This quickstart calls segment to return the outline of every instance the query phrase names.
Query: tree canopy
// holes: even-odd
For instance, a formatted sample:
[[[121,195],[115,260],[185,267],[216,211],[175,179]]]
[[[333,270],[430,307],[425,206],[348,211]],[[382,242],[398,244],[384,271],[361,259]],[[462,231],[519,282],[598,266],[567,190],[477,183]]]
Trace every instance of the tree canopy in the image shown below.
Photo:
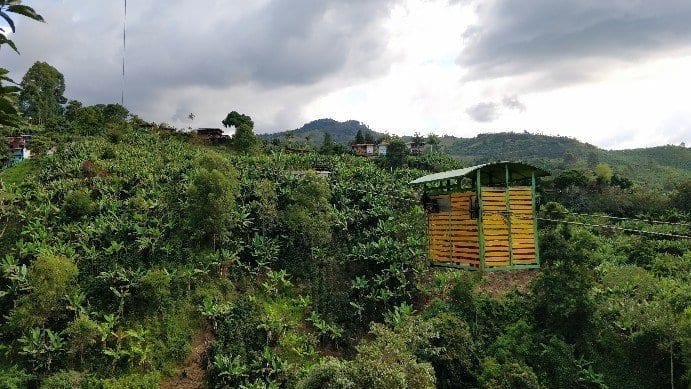
[[[21,90],[16,85],[6,85],[15,83],[8,75],[8,70],[4,68],[0,68],[0,125],[12,127],[16,127],[22,122],[17,107],[17,93]],[[19,4],[19,0],[0,0],[0,16],[9,24],[12,34],[16,32],[15,25],[10,13],[21,15],[37,21],[43,22],[44,20],[41,15],[37,14],[34,9],[28,6]],[[10,46],[15,52],[19,53],[17,47],[13,41],[7,38],[6,32],[4,28],[0,28],[0,48],[4,45]]]
[[[241,114],[236,111],[231,111],[226,117],[222,122],[222,123],[226,128],[235,126],[234,127],[238,128],[242,125],[249,126],[250,130],[254,128],[254,124],[250,116],[243,114]]]
[[[233,111],[231,111],[221,123],[226,127],[235,127],[235,132],[231,139],[231,143],[234,149],[242,153],[249,154],[253,154],[258,151],[260,145],[260,141],[253,132],[253,128],[254,124],[250,116]]]
[[[44,124],[50,119],[62,114],[64,109],[63,105],[68,101],[63,95],[65,91],[65,82],[64,77],[57,69],[45,62],[38,61],[32,65],[24,76],[20,84],[22,89],[18,97],[19,108],[22,114],[36,124]]]
[[[388,166],[394,168],[403,167],[406,163],[406,158],[409,153],[405,143],[400,138],[396,137],[391,139],[387,148],[386,161]]]

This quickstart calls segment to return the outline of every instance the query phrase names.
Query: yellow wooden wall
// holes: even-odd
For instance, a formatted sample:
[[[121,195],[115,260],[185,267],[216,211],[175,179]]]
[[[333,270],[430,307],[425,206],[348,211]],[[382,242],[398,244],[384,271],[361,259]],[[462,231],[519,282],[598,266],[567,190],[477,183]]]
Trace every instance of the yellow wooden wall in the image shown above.
[[[490,268],[510,265],[509,256],[509,229],[507,217],[506,195],[505,188],[500,188],[482,187],[482,215],[483,231],[485,242],[485,267]]]
[[[535,230],[534,226],[532,190],[531,187],[511,187],[509,190],[510,201],[513,263],[515,265],[529,265],[537,263],[537,257],[535,249]]]
[[[484,187],[482,191],[483,221],[483,231],[485,239],[485,267],[488,268],[515,265],[530,265],[538,263],[535,249],[535,243],[532,198],[532,191],[530,187],[510,187],[507,195],[505,188],[490,188]],[[507,212],[507,199],[509,204],[509,212]]]
[[[478,242],[478,233],[477,220],[471,219],[469,212],[470,207],[469,200],[471,196],[475,196],[475,192],[463,192],[440,196],[432,196],[433,199],[443,197],[450,198],[450,212],[432,213],[428,215],[429,249],[429,259],[434,262],[451,265],[480,267],[480,254]]]
[[[532,265],[538,263],[535,248],[534,223],[531,187],[511,187],[507,193],[505,188],[482,187],[482,229],[484,240],[484,256],[485,268],[499,268],[514,265]],[[469,213],[471,197],[475,197],[475,192],[464,192],[431,197],[450,199],[450,212],[432,213],[428,215],[429,259],[435,263],[479,268],[481,264],[478,228],[478,220],[471,219]],[[509,205],[507,210],[507,200]]]

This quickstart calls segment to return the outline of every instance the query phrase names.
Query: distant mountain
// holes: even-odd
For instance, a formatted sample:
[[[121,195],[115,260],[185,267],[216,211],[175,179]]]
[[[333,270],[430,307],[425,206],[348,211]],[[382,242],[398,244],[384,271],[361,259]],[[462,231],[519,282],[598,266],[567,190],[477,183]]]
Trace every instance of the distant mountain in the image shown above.
[[[294,141],[301,142],[305,142],[316,145],[321,144],[325,133],[329,133],[335,143],[347,144],[355,138],[358,130],[362,130],[363,135],[368,132],[372,134],[374,139],[379,138],[383,134],[372,130],[365,124],[355,120],[350,120],[342,122],[327,118],[312,121],[295,130],[268,134],[259,134],[264,139],[271,140],[276,138],[285,139],[289,137],[291,133]]]
[[[531,162],[553,171],[576,168],[581,169],[591,168],[601,162],[611,165],[617,173],[639,182],[669,189],[681,181],[691,179],[691,149],[681,146],[665,146],[625,150],[604,150],[590,144],[581,142],[573,138],[522,133],[505,132],[499,133],[480,134],[473,138],[458,138],[450,136],[441,137],[438,150],[453,156],[470,165],[500,160],[516,160]]]
[[[598,152],[598,148],[592,145],[580,142],[572,138],[531,134],[526,132],[522,133],[504,132],[480,134],[473,138],[458,138],[450,136],[446,136],[441,139],[442,151],[473,163],[482,163],[500,160],[562,159],[569,152],[577,158],[586,158],[590,152]]]

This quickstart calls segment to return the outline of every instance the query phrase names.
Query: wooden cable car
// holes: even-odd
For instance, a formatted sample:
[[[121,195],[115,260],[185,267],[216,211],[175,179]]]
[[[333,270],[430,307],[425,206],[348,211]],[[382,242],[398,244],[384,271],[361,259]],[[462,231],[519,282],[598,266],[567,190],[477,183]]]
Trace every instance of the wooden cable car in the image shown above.
[[[540,262],[538,246],[536,212],[536,178],[549,175],[547,171],[524,163],[512,162],[496,162],[428,175],[414,180],[411,184],[424,186],[423,204],[427,213],[428,225],[428,257],[433,265],[485,270],[524,269],[539,267]]]

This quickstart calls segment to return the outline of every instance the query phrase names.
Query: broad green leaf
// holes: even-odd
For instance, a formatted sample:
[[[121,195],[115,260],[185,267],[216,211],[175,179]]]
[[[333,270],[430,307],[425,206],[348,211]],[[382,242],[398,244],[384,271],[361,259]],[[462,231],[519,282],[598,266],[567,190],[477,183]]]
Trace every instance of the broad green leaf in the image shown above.
[[[14,42],[6,37],[4,35],[0,34],[0,46],[4,44],[6,44],[10,46],[13,50],[19,54],[19,52]]]
[[[16,29],[13,21],[4,11],[0,10],[0,17],[2,17],[9,25],[13,33],[16,32]]]
[[[44,20],[42,16],[36,13],[34,9],[28,6],[16,4],[17,5],[9,5],[6,11],[16,13],[37,21],[44,22]]]

